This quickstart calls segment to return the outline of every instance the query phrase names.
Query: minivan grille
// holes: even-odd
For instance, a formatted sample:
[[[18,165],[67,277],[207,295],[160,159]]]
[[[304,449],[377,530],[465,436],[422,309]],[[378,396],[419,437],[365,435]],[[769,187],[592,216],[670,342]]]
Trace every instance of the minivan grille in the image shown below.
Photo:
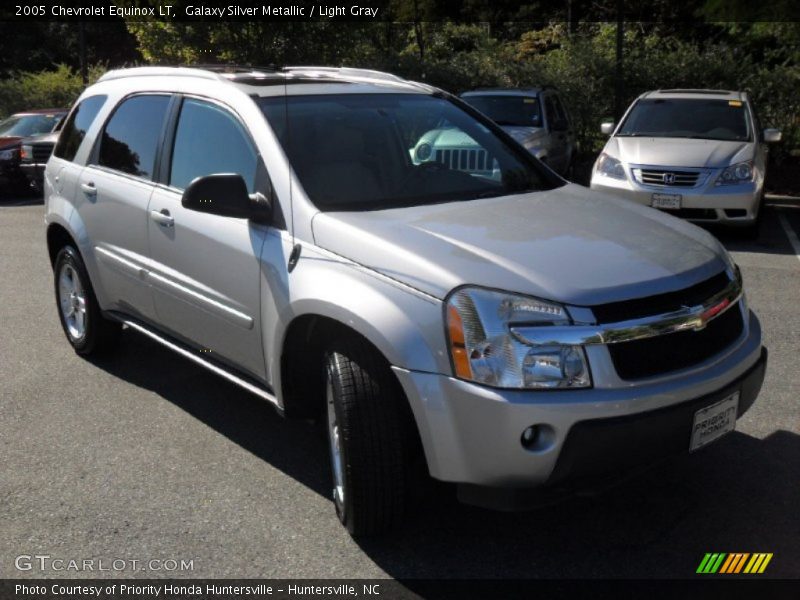
[[[486,150],[479,148],[454,148],[452,149],[437,149],[435,156],[436,161],[449,167],[450,169],[469,172],[484,172],[493,170],[495,161],[490,158]]]
[[[625,380],[633,380],[660,375],[690,367],[706,360],[722,352],[737,340],[743,332],[744,324],[739,303],[738,302],[720,316],[710,321],[704,329],[698,331],[687,330],[669,334],[614,344],[608,346],[612,361],[619,377]]]
[[[701,172],[658,169],[639,169],[639,179],[641,183],[652,185],[678,187],[693,187],[697,185]]]

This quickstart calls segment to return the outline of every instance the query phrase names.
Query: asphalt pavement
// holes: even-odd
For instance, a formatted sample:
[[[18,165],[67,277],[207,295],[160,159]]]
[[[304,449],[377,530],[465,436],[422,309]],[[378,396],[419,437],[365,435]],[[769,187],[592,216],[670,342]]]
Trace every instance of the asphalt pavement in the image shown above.
[[[666,463],[599,496],[572,498],[550,507],[526,513],[498,513],[457,504],[450,486],[437,486],[400,532],[378,539],[354,542],[335,518],[329,492],[326,450],[320,433],[309,424],[282,420],[267,404],[133,332],[125,331],[119,351],[108,359],[83,360],[70,349],[59,326],[44,238],[43,205],[32,199],[0,201],[0,578],[31,577],[360,577],[429,578],[692,577],[705,552],[767,552],[775,554],[764,576],[800,578],[800,423],[798,369],[800,339],[800,205],[768,206],[762,239],[749,243],[717,231],[743,270],[748,299],[761,320],[770,360],[762,394],[732,434],[693,456]],[[55,570],[51,561],[60,560],[93,561],[94,571]],[[119,570],[96,571],[102,558],[107,569],[116,558]]]

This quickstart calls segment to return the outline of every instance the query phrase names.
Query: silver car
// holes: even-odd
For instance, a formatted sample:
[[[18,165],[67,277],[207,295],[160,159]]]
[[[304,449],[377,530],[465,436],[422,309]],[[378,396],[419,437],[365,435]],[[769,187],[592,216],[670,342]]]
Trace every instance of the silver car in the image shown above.
[[[747,306],[740,271],[714,236],[692,225],[659,212],[566,183],[483,117],[440,90],[373,71],[301,67],[273,70],[148,67],[109,72],[82,94],[71,112],[45,171],[47,245],[53,268],[57,310],[68,341],[81,356],[107,351],[124,335],[142,334],[268,402],[287,417],[317,420],[328,434],[332,497],[339,519],[355,535],[374,533],[398,523],[427,476],[456,484],[462,501],[501,509],[526,506],[565,488],[593,486],[668,456],[700,450],[731,430],[759,393],[767,363],[758,320]],[[414,160],[414,148],[444,121],[493,159],[491,171]]]
[[[570,116],[559,92],[551,86],[544,86],[521,89],[511,88],[484,89],[465,92],[460,96],[463,100],[490,118],[533,155],[561,175],[567,175],[571,168],[576,148],[576,137]]]
[[[608,122],[602,125],[602,132],[612,135],[594,165],[590,188],[606,191],[693,221],[739,226],[743,234],[757,236],[763,200],[767,158],[767,143],[779,141],[782,133],[774,129],[762,129],[751,101],[746,93],[714,90],[660,90],[642,94],[629,108],[618,126]]]

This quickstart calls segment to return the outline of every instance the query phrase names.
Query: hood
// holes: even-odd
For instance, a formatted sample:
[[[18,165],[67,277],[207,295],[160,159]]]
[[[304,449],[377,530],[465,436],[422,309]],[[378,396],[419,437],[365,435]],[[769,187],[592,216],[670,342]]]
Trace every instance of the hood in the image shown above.
[[[755,145],[751,142],[674,138],[632,137],[622,137],[614,136],[607,144],[605,152],[629,164],[706,168],[722,168],[734,163],[752,159]]]
[[[571,184],[555,190],[495,198],[375,211],[317,213],[312,222],[315,244],[441,299],[459,285],[472,284],[526,294],[574,305],[590,305],[652,295],[685,288],[722,271],[726,265],[723,249],[713,236],[700,228],[650,208]]]
[[[5,147],[16,145],[22,138],[18,136],[0,136],[0,150],[7,148]]]
[[[544,128],[538,127],[516,126],[501,126],[501,128],[519,143],[525,147],[528,148],[535,146],[538,141],[545,136],[545,132]]]
[[[60,130],[56,132],[46,133],[28,137],[23,139],[21,143],[27,144],[48,143],[55,144],[58,140],[60,134]]]

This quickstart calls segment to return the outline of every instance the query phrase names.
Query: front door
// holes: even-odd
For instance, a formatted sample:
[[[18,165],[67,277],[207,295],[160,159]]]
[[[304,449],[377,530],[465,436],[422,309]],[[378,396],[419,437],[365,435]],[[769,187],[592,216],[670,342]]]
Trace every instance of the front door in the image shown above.
[[[166,184],[157,186],[151,199],[148,212],[149,243],[152,268],[150,275],[158,323],[166,329],[196,346],[198,352],[230,364],[261,379],[266,374],[260,324],[260,253],[269,228],[246,220],[213,215],[185,209],[181,204],[182,192],[195,177],[217,173],[237,173],[243,176],[251,193],[257,190],[261,160],[243,124],[225,107],[209,101],[187,97],[183,99],[174,136]]]

